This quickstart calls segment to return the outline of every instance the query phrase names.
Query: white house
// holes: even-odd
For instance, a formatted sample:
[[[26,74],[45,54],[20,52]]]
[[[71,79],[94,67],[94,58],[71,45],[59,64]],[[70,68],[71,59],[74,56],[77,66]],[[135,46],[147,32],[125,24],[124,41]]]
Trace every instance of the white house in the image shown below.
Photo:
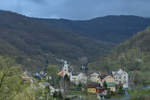
[[[128,73],[121,69],[117,71],[113,71],[112,73],[115,80],[115,82],[118,86],[118,84],[122,84],[124,89],[128,88]]]
[[[47,82],[40,82],[39,85],[41,88],[47,88],[45,87],[49,86],[51,85]]]
[[[85,84],[87,83],[87,75],[86,77],[85,73],[81,73],[78,75],[78,79],[80,83]]]
[[[33,78],[31,74],[32,73],[30,73],[27,71],[26,71],[21,75],[23,76],[21,76],[24,81],[28,83],[33,83]]]
[[[72,73],[71,71],[70,76],[70,81],[76,84],[76,85],[80,83],[85,84],[87,83],[87,76],[83,73]]]
[[[90,75],[90,81],[93,82],[98,83],[99,79],[99,74],[95,72],[91,74]]]
[[[75,84],[78,84],[78,74],[80,73],[70,72],[70,81]]]

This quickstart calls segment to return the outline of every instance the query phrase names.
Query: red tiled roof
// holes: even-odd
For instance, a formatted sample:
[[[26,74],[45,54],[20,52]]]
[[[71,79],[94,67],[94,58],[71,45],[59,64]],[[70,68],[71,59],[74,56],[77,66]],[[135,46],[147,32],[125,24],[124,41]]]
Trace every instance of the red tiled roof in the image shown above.
[[[63,71],[62,71],[57,74],[62,77],[63,77],[64,73]]]

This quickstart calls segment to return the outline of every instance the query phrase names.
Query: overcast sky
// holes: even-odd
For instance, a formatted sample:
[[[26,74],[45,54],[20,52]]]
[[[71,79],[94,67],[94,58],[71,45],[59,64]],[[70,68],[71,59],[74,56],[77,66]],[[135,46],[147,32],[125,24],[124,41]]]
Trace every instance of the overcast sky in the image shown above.
[[[135,15],[147,17],[150,17],[150,0],[0,0],[0,9],[4,10],[8,10],[16,12],[23,14],[27,16],[33,17],[52,18],[58,18],[77,19],[88,19],[101,16],[112,15]]]

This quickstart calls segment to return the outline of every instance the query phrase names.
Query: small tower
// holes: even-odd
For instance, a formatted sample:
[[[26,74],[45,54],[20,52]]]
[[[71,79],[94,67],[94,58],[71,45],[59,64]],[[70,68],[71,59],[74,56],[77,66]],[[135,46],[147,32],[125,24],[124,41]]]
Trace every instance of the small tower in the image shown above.
[[[64,70],[64,77],[67,73],[68,76],[69,70],[68,65],[66,60],[65,62],[64,60],[63,72]]]
[[[88,69],[87,65],[82,65],[80,68],[80,70],[85,71],[83,72],[87,73]]]

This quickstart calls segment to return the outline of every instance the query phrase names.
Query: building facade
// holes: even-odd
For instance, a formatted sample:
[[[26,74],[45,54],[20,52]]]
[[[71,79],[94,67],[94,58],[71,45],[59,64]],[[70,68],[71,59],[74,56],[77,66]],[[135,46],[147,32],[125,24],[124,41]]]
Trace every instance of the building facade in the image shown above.
[[[107,76],[102,79],[101,80],[102,83],[100,84],[104,84],[105,81],[107,85],[107,89],[108,88],[111,90],[109,91],[115,92],[116,90],[116,85],[114,77],[110,75],[109,75]]]
[[[117,71],[113,71],[112,73],[114,78],[115,78],[115,82],[117,85],[122,84],[124,89],[128,88],[128,73],[121,69]]]

